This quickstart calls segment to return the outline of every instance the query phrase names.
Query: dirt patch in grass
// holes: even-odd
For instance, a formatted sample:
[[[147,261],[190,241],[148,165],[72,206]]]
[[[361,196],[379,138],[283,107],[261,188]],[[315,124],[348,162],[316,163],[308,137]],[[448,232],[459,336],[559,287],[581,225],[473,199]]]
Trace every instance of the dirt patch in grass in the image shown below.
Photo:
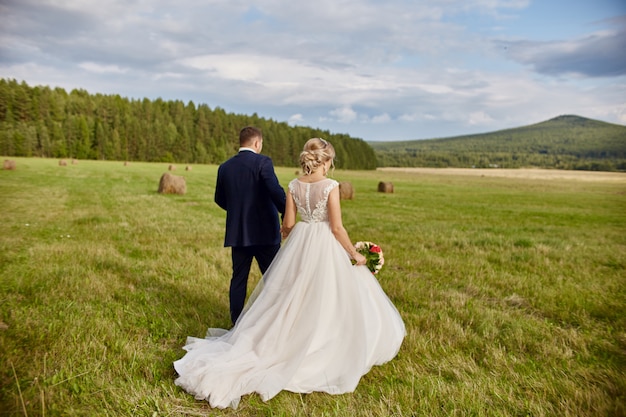
[[[551,179],[585,181],[597,181],[601,182],[626,183],[626,173],[615,172],[582,171],[564,170],[534,169],[530,168],[526,169],[501,169],[445,168],[406,168],[386,167],[376,169],[385,172],[401,172],[418,174],[439,175],[475,176],[534,179],[550,180]]]

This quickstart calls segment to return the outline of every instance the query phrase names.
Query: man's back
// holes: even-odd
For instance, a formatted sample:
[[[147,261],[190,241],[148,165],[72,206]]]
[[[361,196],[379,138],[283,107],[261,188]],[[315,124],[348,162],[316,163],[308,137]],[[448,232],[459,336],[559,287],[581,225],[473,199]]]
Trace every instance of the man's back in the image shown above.
[[[280,243],[278,212],[284,213],[285,199],[285,194],[276,177],[270,157],[243,150],[219,166],[215,195],[215,202],[222,208],[227,211],[225,246],[275,245]]]

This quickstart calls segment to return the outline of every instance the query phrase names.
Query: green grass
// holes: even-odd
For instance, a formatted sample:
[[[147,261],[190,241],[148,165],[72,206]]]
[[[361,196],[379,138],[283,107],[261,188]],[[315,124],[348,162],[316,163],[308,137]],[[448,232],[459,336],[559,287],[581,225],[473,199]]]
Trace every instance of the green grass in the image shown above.
[[[201,416],[626,416],[626,184],[561,180],[531,180],[396,173],[335,171],[334,178],[354,184],[355,199],[342,202],[344,221],[353,241],[368,240],[382,245],[387,263],[377,278],[402,315],[409,332],[397,358],[365,375],[354,393],[337,396],[283,392],[265,404],[255,395],[245,396],[237,410],[212,410],[175,386],[172,362],[182,356],[186,336],[202,336],[207,327],[228,327],[229,250],[223,247],[224,212],[213,203],[216,166],[194,166],[192,171],[175,171],[187,179],[186,196],[160,195],[156,191],[167,164],[82,161],[60,168],[55,160],[16,158],[17,171],[0,171],[0,415],[31,416]],[[393,181],[395,194],[377,193],[378,181]],[[283,186],[294,176],[294,168],[277,168]],[[259,279],[259,270],[254,268],[252,282]]]

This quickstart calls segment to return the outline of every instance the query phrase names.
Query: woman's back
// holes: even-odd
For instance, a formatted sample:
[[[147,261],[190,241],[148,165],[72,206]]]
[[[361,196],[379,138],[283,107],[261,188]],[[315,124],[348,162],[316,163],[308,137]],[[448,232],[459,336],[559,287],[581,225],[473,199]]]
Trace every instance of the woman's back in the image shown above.
[[[308,223],[328,221],[328,196],[333,189],[338,186],[338,182],[331,179],[325,179],[315,182],[305,182],[298,179],[294,179],[289,184],[289,190],[294,199],[297,209],[302,221]]]

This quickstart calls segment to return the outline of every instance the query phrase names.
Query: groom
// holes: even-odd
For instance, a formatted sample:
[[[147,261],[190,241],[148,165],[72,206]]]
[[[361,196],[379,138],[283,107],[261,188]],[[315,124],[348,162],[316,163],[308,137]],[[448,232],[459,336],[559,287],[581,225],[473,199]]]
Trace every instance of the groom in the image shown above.
[[[239,138],[240,147],[238,153],[219,166],[215,194],[215,201],[226,213],[225,247],[231,247],[232,265],[233,269],[229,292],[231,321],[234,325],[243,309],[246,296],[248,279],[253,257],[257,261],[261,274],[266,271],[280,247],[281,238],[278,211],[284,215],[286,196],[275,174],[272,160],[268,157],[260,154],[263,143],[262,131],[254,127],[245,127],[240,131]]]

